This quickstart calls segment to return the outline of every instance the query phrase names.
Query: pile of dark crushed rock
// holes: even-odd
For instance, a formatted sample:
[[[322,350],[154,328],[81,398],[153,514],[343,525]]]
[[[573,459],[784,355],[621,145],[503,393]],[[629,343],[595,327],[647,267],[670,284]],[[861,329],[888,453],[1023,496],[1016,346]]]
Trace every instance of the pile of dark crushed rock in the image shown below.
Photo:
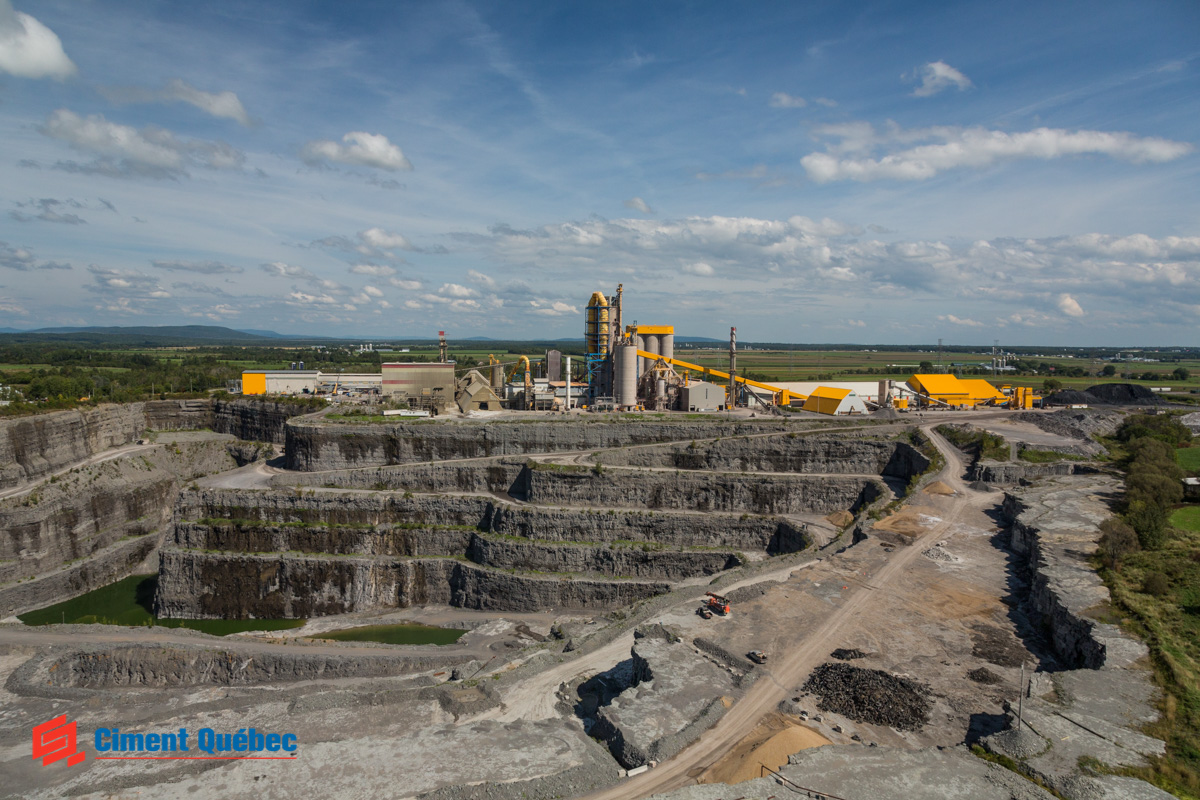
[[[1063,390],[1055,393],[1048,398],[1047,402],[1051,405],[1127,405],[1131,404],[1144,405],[1159,405],[1167,402],[1144,386],[1129,384],[1099,384],[1083,391],[1071,390]]]
[[[927,724],[932,704],[929,687],[916,681],[891,675],[884,671],[860,668],[844,663],[827,662],[816,669],[802,688],[816,696],[820,710],[839,714],[857,722],[884,725],[899,730],[915,731]]]
[[[856,649],[837,648],[831,653],[831,657],[845,661],[856,659],[864,658],[867,654],[860,650]]]
[[[981,667],[970,671],[966,674],[972,681],[983,684],[992,685],[1001,683],[1004,680],[998,675],[985,667]]]

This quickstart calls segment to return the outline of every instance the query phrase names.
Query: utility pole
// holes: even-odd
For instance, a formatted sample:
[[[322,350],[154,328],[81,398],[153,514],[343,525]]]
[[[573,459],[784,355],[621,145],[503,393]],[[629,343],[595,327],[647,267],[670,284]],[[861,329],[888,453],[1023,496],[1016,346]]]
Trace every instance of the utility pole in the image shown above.
[[[943,339],[939,337],[938,344],[938,368],[939,373],[944,372],[942,365],[943,343]]]
[[[736,382],[735,378],[736,374],[736,327],[731,327],[729,351],[729,385],[728,389],[729,399],[727,408],[733,409],[736,405]]]

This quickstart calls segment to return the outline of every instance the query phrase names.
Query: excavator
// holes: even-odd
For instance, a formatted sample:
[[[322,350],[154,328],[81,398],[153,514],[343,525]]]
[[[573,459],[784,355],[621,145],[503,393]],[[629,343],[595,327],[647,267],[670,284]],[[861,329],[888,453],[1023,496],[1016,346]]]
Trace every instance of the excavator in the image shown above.
[[[706,603],[706,608],[723,616],[729,616],[731,612],[731,606],[730,601],[726,597],[710,592],[705,592],[708,599]]]

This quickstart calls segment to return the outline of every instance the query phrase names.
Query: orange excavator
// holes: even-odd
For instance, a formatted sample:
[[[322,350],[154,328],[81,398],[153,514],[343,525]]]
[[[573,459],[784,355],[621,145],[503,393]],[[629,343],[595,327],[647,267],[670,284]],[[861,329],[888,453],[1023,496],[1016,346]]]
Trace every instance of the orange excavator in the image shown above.
[[[709,609],[723,616],[728,616],[731,612],[731,605],[729,601],[726,597],[710,592],[705,592],[708,599],[706,604]]]

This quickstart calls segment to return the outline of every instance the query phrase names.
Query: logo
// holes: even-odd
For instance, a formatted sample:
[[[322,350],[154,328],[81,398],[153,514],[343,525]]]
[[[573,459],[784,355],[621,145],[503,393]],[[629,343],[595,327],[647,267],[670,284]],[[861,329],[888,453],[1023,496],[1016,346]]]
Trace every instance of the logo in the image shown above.
[[[35,726],[32,730],[32,759],[42,758],[43,765],[47,766],[63,759],[67,759],[67,766],[73,766],[83,761],[87,754],[77,749],[77,729],[74,721],[68,723],[65,714]]]

